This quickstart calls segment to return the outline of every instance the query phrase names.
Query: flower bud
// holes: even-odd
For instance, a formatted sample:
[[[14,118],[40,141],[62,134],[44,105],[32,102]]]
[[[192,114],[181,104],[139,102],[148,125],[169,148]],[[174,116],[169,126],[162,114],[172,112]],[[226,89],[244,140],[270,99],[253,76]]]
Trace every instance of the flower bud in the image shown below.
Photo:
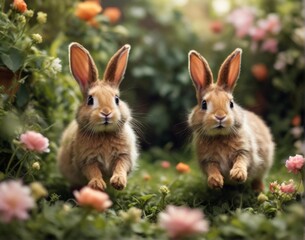
[[[24,15],[20,15],[17,19],[18,22],[22,24],[25,24],[26,23],[26,19]]]
[[[39,34],[32,34],[32,36],[31,37],[34,43],[38,44],[42,43],[42,36]]]
[[[37,182],[33,182],[30,184],[31,192],[32,190],[32,195],[35,200],[37,200],[43,197],[46,197],[48,194],[47,190],[45,189],[41,183]]]
[[[160,186],[159,190],[162,195],[167,196],[170,192],[170,191],[167,186],[163,185],[161,186]]]
[[[132,223],[138,223],[141,219],[141,210],[137,208],[133,207],[131,207],[127,212],[121,211],[119,213],[120,216],[124,221]]]
[[[260,193],[257,198],[258,202],[261,203],[262,203],[268,200],[268,198],[264,193]]]
[[[32,10],[27,10],[24,14],[25,17],[32,18],[34,14],[34,11]]]
[[[41,11],[37,13],[37,21],[39,24],[43,24],[47,22],[47,14],[43,12],[41,12]]]
[[[38,170],[36,171],[40,170],[40,163],[38,162],[34,162],[32,165],[32,169],[34,170]]]
[[[70,212],[72,208],[70,204],[66,203],[64,204],[63,205],[63,211],[66,213]]]

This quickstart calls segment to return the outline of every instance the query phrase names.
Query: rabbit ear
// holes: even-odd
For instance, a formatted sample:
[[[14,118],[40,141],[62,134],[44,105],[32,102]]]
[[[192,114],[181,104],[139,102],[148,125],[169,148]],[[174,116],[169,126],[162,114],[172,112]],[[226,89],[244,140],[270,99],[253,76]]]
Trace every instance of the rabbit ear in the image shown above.
[[[197,52],[193,50],[189,52],[189,73],[194,85],[197,90],[201,90],[212,84],[213,80],[213,78],[212,73],[208,64],[206,60]]]
[[[77,81],[80,86],[83,95],[86,95],[90,84],[98,80],[98,72],[95,64],[89,52],[83,46],[79,44],[74,42],[69,45],[69,54],[70,70],[72,74]]]
[[[235,86],[240,73],[241,58],[242,50],[243,49],[237,48],[236,50],[231,53],[223,63],[220,68],[218,76],[217,85],[222,87],[226,90],[228,91],[232,91],[233,90]]]
[[[129,54],[130,49],[130,45],[126,44],[119,50],[114,54],[108,63],[104,74],[104,78],[103,79],[111,85],[118,88],[124,76],[127,65]]]

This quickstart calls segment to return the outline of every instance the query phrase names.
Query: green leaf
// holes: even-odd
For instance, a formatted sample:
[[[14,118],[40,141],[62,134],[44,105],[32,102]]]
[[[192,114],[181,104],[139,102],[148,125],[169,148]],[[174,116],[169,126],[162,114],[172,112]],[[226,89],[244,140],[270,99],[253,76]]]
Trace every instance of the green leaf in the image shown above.
[[[20,69],[23,64],[25,57],[24,53],[22,53],[19,49],[15,48],[11,48],[6,54],[4,52],[1,56],[1,59],[5,66],[11,70],[11,71],[15,72],[19,69]]]
[[[140,199],[145,202],[149,201],[150,199],[156,196],[156,194],[148,194],[143,196],[142,196],[138,199]]]
[[[21,87],[20,88],[16,95],[17,97],[16,102],[18,107],[21,108],[23,107],[29,102],[30,98],[29,93],[25,85],[23,84],[19,86]]]

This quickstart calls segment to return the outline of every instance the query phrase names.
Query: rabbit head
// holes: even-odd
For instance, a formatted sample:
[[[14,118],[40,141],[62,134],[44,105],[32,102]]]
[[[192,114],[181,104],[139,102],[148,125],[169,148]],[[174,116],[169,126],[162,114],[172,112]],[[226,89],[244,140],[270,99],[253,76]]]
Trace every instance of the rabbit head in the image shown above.
[[[101,132],[112,132],[119,129],[131,118],[129,109],[126,103],[120,100],[119,95],[119,86],[124,76],[127,64],[130,49],[130,45],[125,45],[115,53],[108,63],[102,80],[98,80],[98,71],[94,62],[89,52],[81,45],[77,43],[71,43],[69,47],[69,53],[70,69],[72,74],[79,85],[83,96],[83,100],[77,114],[77,121],[81,130],[92,133]]]
[[[234,102],[232,93],[236,84],[240,72],[240,68],[242,49],[235,49],[226,59],[221,66],[218,75],[217,83],[213,83],[213,76],[208,63],[199,53],[193,50],[189,52],[189,73],[195,87],[198,104],[192,111],[188,120],[190,127],[196,132],[202,135],[207,136],[229,135],[235,132],[240,126],[242,114],[239,106]]]

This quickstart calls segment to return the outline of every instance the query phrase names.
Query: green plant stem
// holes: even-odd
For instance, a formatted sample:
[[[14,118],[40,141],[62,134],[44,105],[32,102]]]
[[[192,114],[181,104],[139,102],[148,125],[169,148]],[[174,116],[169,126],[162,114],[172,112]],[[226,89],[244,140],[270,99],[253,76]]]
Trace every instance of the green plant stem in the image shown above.
[[[19,178],[20,173],[23,165],[24,161],[21,161],[16,174],[16,178]]]
[[[5,174],[7,174],[10,167],[12,163],[14,158],[15,158],[16,154],[16,153],[19,148],[17,147],[14,151],[8,163],[6,170],[5,169]]]
[[[23,158],[22,158],[12,167],[8,173],[8,175],[11,174],[14,169],[19,165],[19,167],[17,173],[19,171],[20,172],[19,168],[20,170],[20,164],[21,166],[23,161],[25,161],[23,160],[27,158],[28,153],[25,153]],[[17,178],[17,175],[16,176]]]
[[[5,0],[2,0],[1,3],[1,7],[3,12],[4,12],[5,6]]]

